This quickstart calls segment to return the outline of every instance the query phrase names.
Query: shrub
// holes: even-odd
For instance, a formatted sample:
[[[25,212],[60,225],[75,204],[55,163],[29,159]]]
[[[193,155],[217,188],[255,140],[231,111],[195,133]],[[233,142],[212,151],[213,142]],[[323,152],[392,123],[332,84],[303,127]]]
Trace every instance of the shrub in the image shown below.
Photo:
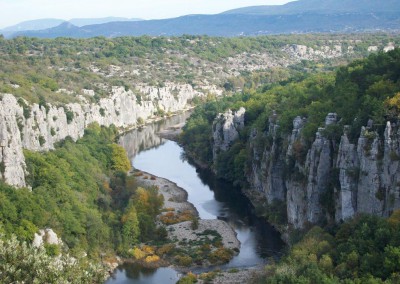
[[[234,254],[232,250],[225,248],[221,247],[216,250],[210,253],[209,258],[210,262],[213,263],[223,263],[227,262],[232,258]]]
[[[145,260],[146,263],[156,262],[160,260],[160,257],[156,255],[150,255],[146,257]]]
[[[134,247],[136,248],[133,248],[130,252],[135,259],[138,260],[144,258],[146,255],[146,253],[139,248],[138,247]]]
[[[191,224],[191,229],[193,230],[197,230],[199,226],[199,221],[197,217],[194,217]]]
[[[191,272],[188,273],[188,274],[178,280],[177,284],[188,284],[197,283],[197,276]]]
[[[39,141],[40,146],[43,146],[46,142],[45,138],[41,135],[40,135],[38,139]]]
[[[11,239],[5,240],[0,238],[0,273],[2,283],[69,283],[73,284],[90,283],[100,283],[104,282],[106,275],[104,268],[98,265],[87,263],[85,259],[77,259],[65,255],[55,256],[52,255],[58,252],[53,246],[47,246],[47,248],[39,247],[38,249],[30,246],[24,242],[20,243],[14,235]],[[52,253],[46,253],[49,249]]]
[[[178,265],[183,266],[190,266],[192,263],[192,258],[189,256],[181,255],[179,255],[175,257],[175,260]]]

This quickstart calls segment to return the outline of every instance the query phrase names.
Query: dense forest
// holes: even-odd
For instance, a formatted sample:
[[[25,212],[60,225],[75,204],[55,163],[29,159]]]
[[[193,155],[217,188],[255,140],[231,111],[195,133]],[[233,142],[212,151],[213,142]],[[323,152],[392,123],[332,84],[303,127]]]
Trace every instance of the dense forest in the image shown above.
[[[355,141],[360,135],[361,127],[373,122],[368,134],[383,136],[386,122],[398,123],[400,112],[400,48],[390,52],[370,55],[367,59],[357,60],[346,66],[339,67],[335,72],[313,74],[301,79],[265,85],[256,90],[246,90],[233,96],[217,101],[211,101],[197,108],[185,126],[181,140],[190,155],[199,163],[211,167],[219,177],[240,185],[244,189],[249,186],[247,178],[252,157],[251,149],[271,149],[273,139],[279,139],[281,145],[291,133],[293,128],[292,120],[297,116],[305,117],[307,122],[302,130],[300,141],[293,149],[295,161],[288,159],[286,166],[288,176],[298,174],[299,181],[306,178],[295,170],[294,164],[304,164],[307,152],[315,138],[318,128],[324,125],[326,114],[335,111],[339,118],[337,123],[325,128],[323,135],[339,144],[344,125],[349,125],[347,134],[350,140]],[[341,225],[330,222],[323,224],[323,228],[309,225],[301,231],[291,231],[291,241],[293,245],[289,253],[276,265],[267,266],[263,276],[254,281],[258,283],[398,283],[400,262],[399,253],[400,240],[399,229],[399,211],[394,211],[389,219],[359,214]],[[213,123],[218,114],[224,112],[228,109],[237,110],[241,107],[245,107],[245,127],[239,131],[238,139],[234,141],[227,151],[219,153],[216,159],[213,155]],[[273,203],[263,208],[255,208],[258,212],[279,228],[285,227],[287,223],[285,206],[279,203]],[[333,215],[335,209],[332,205],[333,194],[322,201]],[[280,126],[274,138],[268,131],[271,122]]]
[[[0,186],[0,217],[1,247],[5,253],[0,256],[2,266],[0,271],[9,282],[34,280],[53,283],[64,280],[73,283],[81,283],[89,281],[79,276],[94,280],[105,276],[100,267],[90,270],[92,274],[85,276],[85,271],[88,271],[88,260],[100,261],[100,258],[114,257],[116,253],[122,256],[131,256],[130,250],[139,242],[163,240],[166,235],[165,229],[156,227],[155,219],[164,201],[155,188],[144,189],[137,186],[133,176],[127,176],[130,164],[124,149],[113,142],[118,132],[115,127],[106,128],[93,124],[86,129],[84,137],[75,142],[68,138],[59,144],[55,150],[45,153],[26,151],[29,188],[16,189],[3,183]],[[60,245],[45,245],[45,251],[41,252],[27,246],[32,242],[35,233],[41,228],[52,228],[64,242]],[[86,253],[89,259],[73,266],[67,263],[61,272],[51,266],[55,259],[47,258],[61,255],[82,258]],[[21,243],[19,249],[22,255],[16,255],[12,246],[16,244],[15,235]],[[36,266],[49,274],[43,275],[35,275],[36,271],[29,269]],[[19,261],[18,257],[24,255],[33,259],[32,263]],[[12,270],[6,265],[14,265]],[[23,273],[13,273],[16,271],[23,271]]]

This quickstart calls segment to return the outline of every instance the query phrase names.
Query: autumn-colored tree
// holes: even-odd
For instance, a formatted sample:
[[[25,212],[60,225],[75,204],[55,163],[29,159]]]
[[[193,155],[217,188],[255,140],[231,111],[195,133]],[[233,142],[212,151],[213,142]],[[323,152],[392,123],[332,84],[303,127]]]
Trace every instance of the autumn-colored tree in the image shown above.
[[[126,154],[126,152],[122,146],[115,144],[111,144],[112,156],[112,164],[111,168],[116,171],[121,171],[125,172],[129,170],[131,167],[130,162]]]

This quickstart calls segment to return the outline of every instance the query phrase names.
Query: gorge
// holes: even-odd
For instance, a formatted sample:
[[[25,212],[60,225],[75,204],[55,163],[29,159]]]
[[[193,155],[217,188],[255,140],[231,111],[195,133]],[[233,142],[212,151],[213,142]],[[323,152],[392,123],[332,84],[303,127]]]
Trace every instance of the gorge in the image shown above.
[[[162,258],[166,253],[155,255],[165,244],[166,229],[157,218],[163,211],[161,197],[155,188],[140,188],[134,171],[128,174],[130,159],[137,168],[158,176],[164,157],[177,172],[165,176],[189,191],[189,201],[195,204],[202,217],[223,219],[236,229],[244,250],[223,268],[238,268],[263,263],[265,258],[280,255],[282,243],[264,244],[276,236],[268,222],[278,230],[291,249],[277,264],[271,261],[264,272],[269,277],[283,277],[280,283],[294,283],[298,277],[316,278],[315,284],[327,279],[334,281],[396,280],[398,272],[400,185],[400,78],[400,53],[398,35],[369,35],[341,36],[309,35],[305,38],[286,36],[229,39],[191,36],[165,38],[69,39],[42,40],[26,38],[0,39],[0,60],[4,73],[0,74],[0,202],[0,233],[9,238],[15,235],[30,244],[35,233],[46,231],[60,238],[56,243],[44,244],[45,255],[70,254],[79,260],[117,263],[116,256],[135,257],[135,252],[148,249],[150,259]],[[154,134],[165,126],[152,122],[189,110],[193,111],[176,143],[166,142]],[[173,261],[197,259],[197,252],[188,258],[178,250],[171,253]],[[124,134],[116,145],[118,136],[133,128],[137,130]],[[185,182],[186,177],[196,181],[197,185]],[[248,205],[243,193],[254,205]],[[146,161],[152,162],[146,169]]]

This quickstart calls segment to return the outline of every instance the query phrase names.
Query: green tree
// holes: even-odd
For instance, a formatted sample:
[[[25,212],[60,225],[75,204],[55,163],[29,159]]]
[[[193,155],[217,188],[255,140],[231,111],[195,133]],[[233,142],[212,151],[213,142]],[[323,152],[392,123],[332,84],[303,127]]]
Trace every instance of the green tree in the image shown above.
[[[122,231],[122,235],[123,239],[126,249],[132,248],[138,241],[140,235],[140,231],[139,222],[136,210],[134,206],[130,206],[122,217],[122,225],[123,223]]]

